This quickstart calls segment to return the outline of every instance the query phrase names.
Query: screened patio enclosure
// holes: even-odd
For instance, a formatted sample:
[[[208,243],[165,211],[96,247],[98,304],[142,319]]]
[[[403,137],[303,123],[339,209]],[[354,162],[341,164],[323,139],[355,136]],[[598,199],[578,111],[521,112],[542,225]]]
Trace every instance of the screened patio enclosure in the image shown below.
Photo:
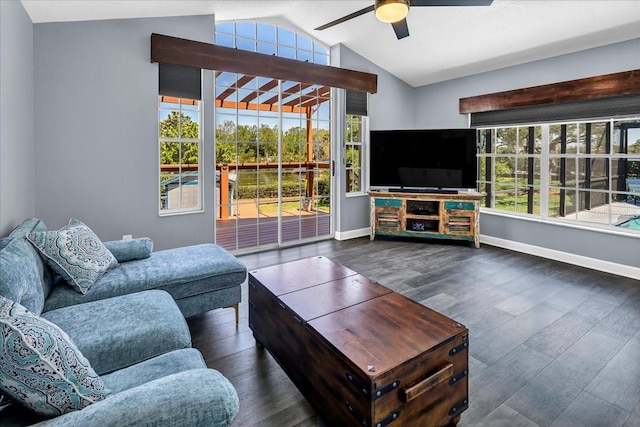
[[[216,71],[215,76],[215,119],[216,181],[216,243],[232,252],[265,247],[274,247],[331,236],[331,158],[330,87],[234,73]]]

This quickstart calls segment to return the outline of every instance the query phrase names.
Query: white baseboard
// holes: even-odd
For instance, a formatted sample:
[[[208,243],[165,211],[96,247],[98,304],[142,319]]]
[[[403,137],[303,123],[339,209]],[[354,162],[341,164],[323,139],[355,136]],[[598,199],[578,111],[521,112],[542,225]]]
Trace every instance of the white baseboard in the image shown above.
[[[362,237],[370,235],[370,228],[369,227],[365,228],[353,230],[350,230],[343,232],[336,231],[334,234],[334,238],[339,241]]]
[[[630,278],[637,279],[640,277],[640,268],[611,262],[546,248],[498,238],[490,236],[480,235],[480,242],[485,244],[550,259],[556,260],[574,265]]]
[[[611,262],[546,248],[513,241],[484,235],[480,235],[480,242],[485,244],[515,251],[545,258],[559,261],[574,265],[604,272],[634,279],[640,278],[640,268]],[[339,241],[362,237],[370,235],[370,227],[360,229],[334,233],[334,238]]]

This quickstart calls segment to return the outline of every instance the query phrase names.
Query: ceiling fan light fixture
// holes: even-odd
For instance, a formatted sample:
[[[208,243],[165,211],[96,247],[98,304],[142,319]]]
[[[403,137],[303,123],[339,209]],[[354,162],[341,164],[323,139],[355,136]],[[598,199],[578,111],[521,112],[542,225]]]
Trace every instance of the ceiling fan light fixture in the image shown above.
[[[407,16],[409,9],[409,0],[375,0],[375,14],[378,20],[387,23],[395,23],[401,21]]]

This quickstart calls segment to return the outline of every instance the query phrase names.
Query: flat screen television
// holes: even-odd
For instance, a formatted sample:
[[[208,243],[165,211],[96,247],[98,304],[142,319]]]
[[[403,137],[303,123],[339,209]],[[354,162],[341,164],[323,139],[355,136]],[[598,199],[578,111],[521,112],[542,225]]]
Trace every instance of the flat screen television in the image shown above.
[[[477,170],[476,147],[476,129],[430,129],[428,130],[386,130],[370,131],[370,161],[369,168],[371,189],[414,190],[445,190],[476,189]]]

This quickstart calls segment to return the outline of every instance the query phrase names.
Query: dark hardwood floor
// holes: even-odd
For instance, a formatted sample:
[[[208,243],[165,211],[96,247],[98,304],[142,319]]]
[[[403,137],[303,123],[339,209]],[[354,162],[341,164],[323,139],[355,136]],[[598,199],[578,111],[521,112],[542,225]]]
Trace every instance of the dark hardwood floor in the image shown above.
[[[249,270],[316,255],[323,255],[423,304],[465,324],[470,331],[470,408],[463,413],[459,426],[503,426],[640,427],[640,281],[621,277],[484,245],[479,249],[459,244],[375,240],[362,238],[340,242],[334,240],[280,250],[240,256]],[[216,310],[188,319],[194,346],[202,351],[208,366],[219,370],[234,384],[240,397],[241,410],[234,426],[286,427],[314,427],[323,425],[319,417],[267,352],[256,348],[247,320],[247,289],[244,285],[239,328],[235,327],[233,309]]]

